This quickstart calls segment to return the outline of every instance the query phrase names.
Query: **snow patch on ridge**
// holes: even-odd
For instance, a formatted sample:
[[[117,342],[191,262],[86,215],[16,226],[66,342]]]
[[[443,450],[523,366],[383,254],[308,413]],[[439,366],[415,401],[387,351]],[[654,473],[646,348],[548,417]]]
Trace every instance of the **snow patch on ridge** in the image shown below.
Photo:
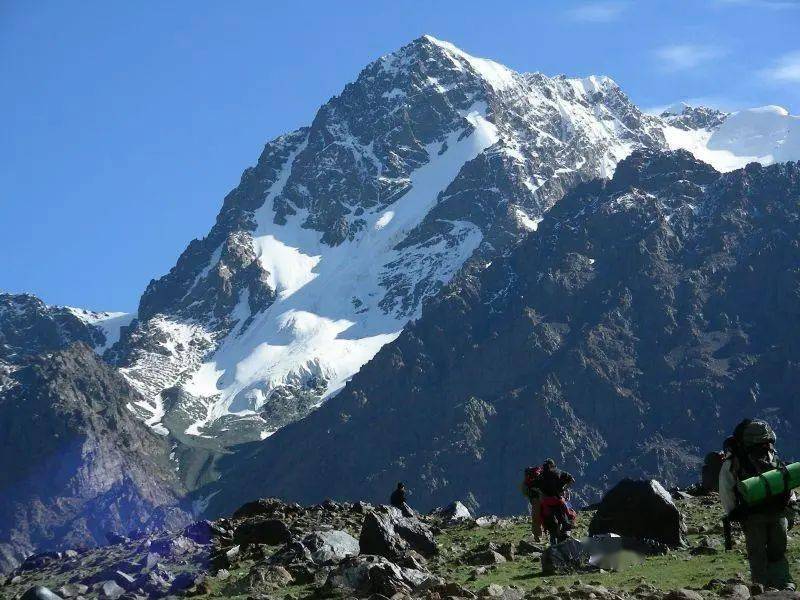
[[[136,317],[136,313],[112,312],[96,312],[80,308],[72,307],[64,307],[68,310],[82,321],[101,330],[106,339],[105,343],[94,348],[97,353],[101,354],[116,343],[119,339],[122,327],[128,326]]]
[[[278,295],[271,307],[254,316],[246,330],[227,336],[215,353],[205,360],[184,387],[192,395],[206,400],[206,418],[191,425],[185,433],[198,435],[204,425],[228,414],[246,415],[256,412],[268,401],[272,391],[283,385],[301,385],[314,379],[325,383],[325,398],[337,392],[383,345],[396,339],[407,321],[420,315],[421,301],[409,315],[387,297],[389,287],[397,280],[413,289],[422,281],[446,283],[483,240],[479,228],[470,222],[448,222],[450,234],[460,241],[453,248],[443,239],[434,244],[397,249],[397,245],[413,230],[436,204],[439,193],[454,180],[463,166],[499,140],[497,128],[486,119],[486,104],[477,103],[462,115],[472,126],[471,134],[463,137],[463,130],[446,135],[446,151],[440,155],[441,141],[426,147],[430,160],[411,174],[411,189],[390,207],[362,215],[368,224],[355,239],[336,246],[324,245],[321,232],[301,227],[308,213],[301,209],[284,225],[274,224],[273,199],[280,194],[289,177],[296,152],[287,161],[261,208],[255,214],[254,248]]]
[[[685,149],[701,160],[708,163],[721,172],[726,172],[741,168],[752,161],[766,165],[774,163],[800,159],[800,116],[790,115],[786,109],[776,106],[768,106],[731,113],[719,127],[712,131],[706,129],[684,130],[665,125],[664,134],[670,149]]]
[[[465,52],[449,42],[443,41],[429,35],[424,35],[425,39],[442,48],[454,57],[465,62],[487,82],[492,87],[499,92],[516,84],[515,75],[514,71],[496,62],[486,59],[475,57]]]

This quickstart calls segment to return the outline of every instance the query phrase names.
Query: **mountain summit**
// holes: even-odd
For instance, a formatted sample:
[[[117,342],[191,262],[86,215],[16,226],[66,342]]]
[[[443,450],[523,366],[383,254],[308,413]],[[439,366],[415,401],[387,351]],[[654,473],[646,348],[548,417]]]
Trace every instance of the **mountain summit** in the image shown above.
[[[205,239],[192,241],[168,275],[151,282],[141,299],[137,321],[109,356],[147,400],[133,408],[148,424],[186,440],[203,436],[233,443],[260,438],[304,415],[343,386],[383,345],[395,339],[408,321],[419,317],[423,302],[437,293],[466,262],[479,268],[510,249],[568,189],[580,181],[611,175],[617,162],[638,147],[666,148],[660,119],[642,113],[609,77],[571,78],[518,73],[491,61],[472,57],[449,44],[426,35],[365,67],[357,79],[319,110],[311,125],[269,142],[255,167],[245,170],[240,185],[227,196],[216,223]]]
[[[118,367],[141,396],[129,408],[155,431],[188,444],[212,449],[263,438],[305,415],[339,391],[384,345],[396,339],[407,323],[420,317],[423,305],[460,271],[478,271],[513,249],[567,191],[583,181],[613,176],[617,163],[636,149],[686,149],[725,172],[755,160],[766,163],[799,157],[797,118],[774,106],[729,114],[703,107],[677,106],[658,116],[644,114],[609,77],[568,78],[516,72],[491,60],[473,57],[449,43],[426,35],[368,65],[342,92],[321,107],[310,125],[269,141],[254,167],[246,169],[238,186],[227,195],[213,227],[204,238],[192,241],[167,275],[151,282],[141,297],[137,315],[101,315],[57,307],[36,309],[66,323],[77,319],[82,338],[105,351],[104,358]],[[13,337],[20,330],[18,313],[0,313]]]

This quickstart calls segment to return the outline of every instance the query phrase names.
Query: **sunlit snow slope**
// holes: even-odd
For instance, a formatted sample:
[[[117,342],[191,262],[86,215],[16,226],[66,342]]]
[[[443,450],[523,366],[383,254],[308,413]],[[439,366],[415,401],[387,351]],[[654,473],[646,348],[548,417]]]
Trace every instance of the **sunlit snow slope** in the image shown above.
[[[664,129],[664,134],[671,149],[687,149],[699,159],[710,164],[720,171],[726,172],[741,168],[751,162],[766,164],[795,160],[800,157],[800,117],[789,114],[786,109],[776,106],[767,106],[730,113],[717,127],[702,126],[695,128],[682,128],[667,124]],[[672,116],[667,113],[667,122]]]

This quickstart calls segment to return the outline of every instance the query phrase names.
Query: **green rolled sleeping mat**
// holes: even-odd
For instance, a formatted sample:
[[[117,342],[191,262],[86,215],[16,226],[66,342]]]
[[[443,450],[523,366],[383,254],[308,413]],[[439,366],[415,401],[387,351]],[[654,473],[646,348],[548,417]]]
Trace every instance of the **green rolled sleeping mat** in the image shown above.
[[[787,481],[789,490],[800,487],[800,461],[787,465],[784,469],[775,469],[739,482],[737,486],[741,496],[748,505],[755,505],[770,497],[784,493]]]

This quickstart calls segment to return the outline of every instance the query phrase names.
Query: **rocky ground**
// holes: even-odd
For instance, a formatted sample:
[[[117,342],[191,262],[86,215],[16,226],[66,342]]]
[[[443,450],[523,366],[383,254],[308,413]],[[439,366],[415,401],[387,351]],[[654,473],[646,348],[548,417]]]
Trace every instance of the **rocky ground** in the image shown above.
[[[542,554],[546,547],[532,538],[526,518],[466,517],[444,512],[418,518],[405,518],[395,508],[332,502],[306,507],[266,498],[244,505],[231,518],[196,523],[179,532],[151,534],[135,539],[113,535],[106,547],[35,556],[1,581],[0,598],[55,598],[31,589],[43,585],[61,598],[110,598],[122,600],[175,597],[299,600],[303,598],[424,598],[431,600],[480,597],[513,600],[540,598],[551,600],[700,600],[721,597],[742,600],[765,591],[748,586],[742,536],[738,534],[733,552],[724,551],[717,496],[694,497],[678,492],[674,498],[686,524],[686,546],[630,562],[616,570],[597,570],[548,576],[542,573]],[[789,553],[793,572],[800,570],[800,541],[792,534]],[[574,537],[585,536],[593,511],[581,511]],[[800,595],[772,593],[769,597],[800,598]]]

